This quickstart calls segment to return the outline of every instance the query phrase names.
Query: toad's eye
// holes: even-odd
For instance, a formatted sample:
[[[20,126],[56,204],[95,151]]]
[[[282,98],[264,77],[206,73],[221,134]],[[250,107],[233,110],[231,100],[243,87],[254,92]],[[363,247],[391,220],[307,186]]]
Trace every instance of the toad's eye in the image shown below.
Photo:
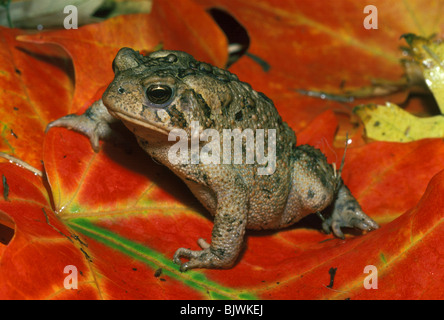
[[[168,103],[173,96],[173,89],[170,87],[166,85],[155,84],[150,86],[146,89],[146,95],[149,101],[153,104],[158,105],[161,107]]]

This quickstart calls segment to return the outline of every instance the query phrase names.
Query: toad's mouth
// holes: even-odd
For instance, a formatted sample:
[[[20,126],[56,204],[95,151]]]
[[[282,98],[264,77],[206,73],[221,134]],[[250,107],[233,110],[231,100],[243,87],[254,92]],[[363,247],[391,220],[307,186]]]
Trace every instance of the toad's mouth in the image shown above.
[[[108,112],[114,117],[121,120],[128,128],[136,134],[140,131],[140,128],[148,129],[165,135],[169,135],[169,133],[172,129],[165,128],[163,127],[159,127],[157,123],[148,119],[141,120],[129,114],[114,110],[108,109]]]

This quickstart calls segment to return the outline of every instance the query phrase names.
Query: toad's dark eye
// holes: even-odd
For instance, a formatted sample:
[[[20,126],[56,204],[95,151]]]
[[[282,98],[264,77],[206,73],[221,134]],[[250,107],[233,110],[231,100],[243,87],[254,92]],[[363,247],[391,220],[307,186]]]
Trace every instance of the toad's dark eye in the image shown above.
[[[149,101],[152,103],[156,105],[163,105],[169,101],[172,98],[173,94],[173,89],[170,87],[166,85],[155,84],[148,87],[146,91],[146,95]]]

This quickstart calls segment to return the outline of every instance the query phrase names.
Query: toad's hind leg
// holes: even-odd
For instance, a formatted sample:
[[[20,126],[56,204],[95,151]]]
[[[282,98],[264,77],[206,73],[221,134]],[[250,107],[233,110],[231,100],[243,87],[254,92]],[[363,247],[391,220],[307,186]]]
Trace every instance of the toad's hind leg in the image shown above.
[[[344,237],[341,227],[352,227],[367,231],[373,230],[379,227],[375,221],[374,221],[363,212],[359,204],[344,184],[341,178],[338,178],[335,171],[320,150],[308,145],[303,145],[294,149],[292,154],[293,166],[293,185],[288,199],[287,206],[283,216],[282,225],[284,226],[296,221],[311,213],[318,213],[333,203],[333,211],[331,215],[323,221],[323,230],[328,233],[332,231],[334,235],[340,238]]]
[[[280,222],[280,227],[284,227],[296,222],[309,214],[319,212],[323,210],[333,201],[334,197],[337,180],[334,176],[334,170],[327,162],[325,157],[320,150],[308,145],[302,145],[293,149],[291,158],[292,168],[292,184],[285,209]]]
[[[335,200],[332,215],[322,222],[324,231],[328,233],[332,230],[334,235],[340,238],[344,238],[343,232],[341,230],[342,227],[352,227],[366,231],[370,231],[379,228],[379,225],[372,219],[364,213],[356,199],[353,196],[348,188],[342,182]]]

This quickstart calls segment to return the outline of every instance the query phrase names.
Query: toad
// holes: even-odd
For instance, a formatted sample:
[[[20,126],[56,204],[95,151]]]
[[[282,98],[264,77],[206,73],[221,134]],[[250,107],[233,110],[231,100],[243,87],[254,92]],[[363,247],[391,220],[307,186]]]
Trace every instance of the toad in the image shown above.
[[[194,268],[231,268],[236,261],[241,250],[246,229],[277,229],[286,227],[313,213],[319,213],[331,204],[332,213],[325,218],[322,225],[324,230],[340,238],[344,237],[341,227],[352,227],[367,231],[378,229],[378,224],[364,213],[359,204],[336,171],[328,162],[320,150],[308,145],[296,146],[296,134],[282,119],[272,101],[230,72],[196,60],[185,52],[161,50],[145,56],[129,48],[122,48],[117,54],[113,62],[115,77],[100,100],[96,102],[82,115],[68,115],[49,124],[48,128],[59,126],[71,128],[88,136],[95,151],[99,151],[99,139],[111,139],[115,136],[110,128],[111,123],[121,121],[135,135],[140,146],[153,158],[166,166],[181,179],[215,218],[210,244],[201,238],[197,241],[202,250],[177,249],[173,258],[182,271]],[[177,138],[194,141],[195,152],[189,152],[177,146]],[[227,148],[231,143],[231,138],[237,141],[237,148]],[[211,138],[202,138],[202,134],[209,129]],[[228,145],[225,138],[226,134],[231,134]]]

